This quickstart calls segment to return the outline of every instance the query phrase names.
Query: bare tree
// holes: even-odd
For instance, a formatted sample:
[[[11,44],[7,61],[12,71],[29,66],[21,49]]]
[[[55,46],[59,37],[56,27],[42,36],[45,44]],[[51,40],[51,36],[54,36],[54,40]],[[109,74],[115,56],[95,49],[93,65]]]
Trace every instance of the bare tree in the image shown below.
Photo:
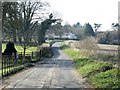
[[[34,33],[38,33],[37,31],[39,31],[38,38],[39,37],[38,41],[43,43],[44,42],[44,38],[46,30],[48,29],[51,24],[57,21],[57,19],[53,19],[53,14],[51,14],[49,15],[49,19],[45,19],[45,17],[46,17],[48,13],[44,11],[47,9],[45,8],[49,6],[50,5],[46,2],[44,2],[40,0],[39,2],[31,1],[31,2],[27,0],[26,1],[12,2],[4,2],[3,4],[3,8],[4,14],[3,12],[4,20],[4,30],[6,34],[10,36],[13,35],[15,36],[13,36],[15,40],[13,41],[16,41],[16,37],[17,38],[24,50],[24,55],[25,57],[26,50],[29,45],[30,47],[31,42],[33,37],[37,37],[38,36]]]
[[[3,21],[2,19],[3,23],[2,26],[3,24],[3,34],[5,34],[9,36],[12,36],[13,40],[13,42],[16,42],[16,33],[18,26],[17,28],[18,24],[17,26],[18,22],[17,24],[18,15],[18,11],[17,13],[18,6],[17,8],[18,4],[17,2],[3,2],[2,4],[3,10],[3,14],[2,12]]]
[[[38,26],[38,21],[41,20],[42,17],[40,16],[36,16],[40,14],[38,13],[41,12],[43,13],[44,9],[45,8],[43,7],[48,5],[48,3],[40,2],[33,2],[25,1],[27,2],[23,2],[20,4],[21,14],[21,20],[20,18],[21,22],[21,29],[19,33],[21,37],[22,36],[21,40],[22,38],[21,44],[24,50],[24,57],[25,55],[25,54],[27,46],[29,46],[33,35],[35,34],[33,33],[37,30],[35,29],[38,29],[37,24]]]

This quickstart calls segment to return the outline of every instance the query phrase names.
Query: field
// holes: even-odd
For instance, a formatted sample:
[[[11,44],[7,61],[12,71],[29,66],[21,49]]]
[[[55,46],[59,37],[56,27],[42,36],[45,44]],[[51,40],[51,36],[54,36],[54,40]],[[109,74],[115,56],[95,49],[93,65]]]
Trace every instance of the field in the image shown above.
[[[111,45],[103,44],[99,44],[97,45],[101,48],[99,49],[103,49],[114,50],[118,50],[118,47],[120,46],[116,45]]]
[[[31,53],[29,52],[35,52],[37,49],[37,47],[33,46],[29,47],[26,49],[26,53],[27,52]],[[15,47],[18,53],[19,52],[23,52],[23,50],[22,46],[18,45],[15,45]],[[2,51],[3,53],[6,47],[6,44],[4,43],[2,43]]]
[[[118,45],[114,45],[102,44],[97,44],[100,48],[101,49],[107,49],[114,50],[118,50],[119,45],[118,47]],[[71,43],[71,45],[75,44],[78,44],[79,42],[80,41],[68,40],[64,42],[67,44],[67,43]],[[72,44],[72,43],[73,43],[74,44]]]
[[[113,65],[118,67],[119,65],[118,50],[119,46],[117,45],[112,45],[102,44],[98,44],[93,40],[95,39],[90,40],[92,39],[89,39],[85,41],[72,41],[68,40],[70,41],[66,41],[64,42],[64,46],[66,45],[71,48],[80,52],[80,56],[86,56],[92,59],[100,60],[101,61],[108,62],[112,64],[113,64]]]

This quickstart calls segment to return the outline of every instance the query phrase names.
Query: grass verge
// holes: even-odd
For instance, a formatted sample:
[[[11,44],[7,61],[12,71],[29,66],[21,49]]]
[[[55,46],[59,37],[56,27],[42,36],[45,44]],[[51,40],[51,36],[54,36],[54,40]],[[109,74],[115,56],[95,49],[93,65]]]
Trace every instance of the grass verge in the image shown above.
[[[83,78],[87,78],[86,79],[91,85],[92,86],[95,88],[120,88],[120,72],[119,74],[120,70],[118,68],[114,67],[113,66],[112,64],[105,62],[97,60],[90,59],[90,58],[83,55],[82,56],[80,52],[69,48],[65,48],[64,50],[63,48],[64,52],[65,52],[72,58],[75,60],[75,66],[78,71],[82,76]]]
[[[30,63],[26,63],[28,64],[21,65],[14,67],[10,68],[8,74],[6,74],[5,72],[4,76],[7,76],[9,74],[10,75],[14,74],[22,70],[27,67],[31,67],[34,66]],[[2,74],[2,70],[0,70],[0,76]],[[3,69],[3,71],[4,71],[4,70]]]
[[[80,52],[78,51],[66,48],[64,48],[64,50],[70,57],[74,59],[82,57],[80,55]]]
[[[105,72],[97,73],[96,75],[92,76],[89,78],[88,79],[92,85],[96,88],[102,88],[100,87],[105,88],[120,88],[120,73],[117,72],[120,72],[120,70],[116,69],[110,69],[112,70],[108,70]]]

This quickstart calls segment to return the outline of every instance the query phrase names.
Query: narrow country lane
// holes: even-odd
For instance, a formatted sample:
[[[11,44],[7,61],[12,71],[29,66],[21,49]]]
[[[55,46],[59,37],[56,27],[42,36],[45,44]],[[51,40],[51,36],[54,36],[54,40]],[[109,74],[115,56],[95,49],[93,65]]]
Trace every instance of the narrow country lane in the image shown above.
[[[82,78],[81,79],[73,66],[73,62],[64,52],[59,49],[59,47],[61,43],[59,42],[57,43],[56,43],[52,46],[53,54],[54,55],[53,58],[44,60],[35,64],[35,66],[16,75],[10,78],[11,79],[9,83],[5,88],[89,88],[89,85],[85,83],[85,82]]]

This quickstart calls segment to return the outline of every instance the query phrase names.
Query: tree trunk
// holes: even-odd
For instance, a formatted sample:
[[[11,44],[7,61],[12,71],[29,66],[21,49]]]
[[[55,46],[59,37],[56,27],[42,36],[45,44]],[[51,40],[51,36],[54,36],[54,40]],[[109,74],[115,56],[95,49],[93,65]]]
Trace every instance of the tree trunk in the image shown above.
[[[26,51],[26,47],[25,45],[23,49],[24,49],[23,57],[25,58]]]
[[[19,39],[19,43],[21,44],[22,43],[22,39],[20,37]]]
[[[24,48],[23,59],[23,64],[25,62],[25,58],[26,50],[26,46],[24,46],[23,50]]]
[[[38,37],[38,42],[40,45],[45,42],[45,35],[40,31],[39,30]]]
[[[16,43],[16,34],[13,34],[13,42]]]

